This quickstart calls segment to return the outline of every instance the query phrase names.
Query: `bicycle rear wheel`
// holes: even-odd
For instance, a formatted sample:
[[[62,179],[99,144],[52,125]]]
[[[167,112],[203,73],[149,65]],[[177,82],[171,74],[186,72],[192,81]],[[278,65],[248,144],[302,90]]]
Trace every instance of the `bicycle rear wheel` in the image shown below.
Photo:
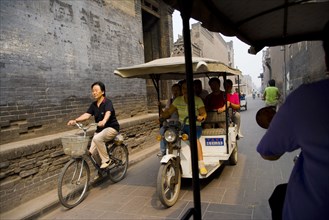
[[[76,158],[70,160],[64,167],[62,171],[59,176],[58,183],[58,195],[60,203],[67,208],[72,208],[76,206],[85,198],[87,194],[86,194],[90,177],[90,172],[89,167],[86,161],[82,158]]]
[[[117,145],[113,146],[110,150],[110,154],[113,161],[115,165],[109,172],[109,177],[111,181],[116,183],[117,182],[123,179],[126,174],[128,167],[129,160],[128,159],[128,151],[126,146],[122,144],[123,145]]]

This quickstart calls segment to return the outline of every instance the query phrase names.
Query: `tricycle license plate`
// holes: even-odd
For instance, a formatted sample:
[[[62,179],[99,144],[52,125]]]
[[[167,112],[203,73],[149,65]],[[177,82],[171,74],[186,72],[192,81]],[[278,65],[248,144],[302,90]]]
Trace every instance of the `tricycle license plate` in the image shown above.
[[[205,145],[208,146],[224,146],[224,138],[205,138]]]

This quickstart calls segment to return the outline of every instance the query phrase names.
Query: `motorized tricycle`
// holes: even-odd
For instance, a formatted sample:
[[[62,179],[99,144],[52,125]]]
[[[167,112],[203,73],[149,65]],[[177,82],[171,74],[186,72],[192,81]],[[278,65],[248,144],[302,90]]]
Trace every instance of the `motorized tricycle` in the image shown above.
[[[183,133],[182,129],[186,122],[187,117],[183,123],[176,121],[164,122],[164,129],[165,131],[163,137],[167,147],[166,151],[166,155],[161,158],[157,179],[157,193],[162,204],[167,207],[170,207],[175,204],[179,196],[181,182],[181,178],[192,178],[192,169],[190,145],[188,137],[188,134]],[[199,179],[207,178],[222,165],[225,161],[229,161],[229,164],[233,165],[237,164],[238,157],[237,132],[236,125],[230,123],[228,134],[228,142],[227,139],[225,129],[221,128],[211,128],[203,129],[202,135],[200,141],[203,148],[203,155],[205,164],[208,171],[207,175],[199,175]],[[213,121],[214,124],[219,121]]]
[[[162,204],[166,207],[170,207],[174,205],[179,197],[181,182],[181,178],[192,178],[194,169],[191,162],[191,141],[189,135],[182,132],[182,128],[186,122],[187,118],[182,122],[163,122],[165,132],[161,138],[165,140],[167,151],[166,155],[161,158],[157,181],[157,193]],[[229,112],[218,113],[217,112],[208,112],[208,118],[203,124],[208,124],[207,128],[203,129],[200,141],[202,146],[203,158],[206,168],[208,171],[207,175],[199,175],[199,179],[207,178],[221,166],[226,161],[233,165],[237,164],[238,156],[237,133],[237,126],[231,121]],[[159,79],[167,79],[171,80],[184,79],[185,75],[185,66],[184,57],[172,57],[159,59],[140,65],[124,68],[119,68],[114,73],[122,77],[133,78],[151,78],[153,82],[159,94]],[[193,57],[194,75],[195,78],[204,77],[223,77],[225,82],[227,75],[239,76],[240,71],[229,67],[218,61],[210,59],[197,57]],[[219,123],[223,124],[224,129],[217,126]]]

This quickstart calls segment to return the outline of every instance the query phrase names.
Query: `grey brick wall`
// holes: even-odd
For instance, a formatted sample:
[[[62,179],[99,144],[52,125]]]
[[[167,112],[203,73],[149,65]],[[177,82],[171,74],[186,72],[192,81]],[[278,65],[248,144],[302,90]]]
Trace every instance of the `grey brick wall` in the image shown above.
[[[272,78],[276,80],[276,85],[282,93],[287,95],[302,84],[305,83],[322,79],[326,77],[326,73],[325,72],[326,68],[324,58],[324,52],[322,46],[322,42],[318,41],[305,41],[289,45],[273,47],[270,48],[270,61],[272,69]],[[269,75],[268,70],[264,76],[264,88],[265,88],[269,79]],[[286,65],[284,62],[284,50],[286,50]],[[285,64],[286,66],[286,75],[284,74],[285,68]],[[286,88],[284,88],[285,80],[286,82]]]
[[[302,84],[308,82],[326,78],[326,69],[324,57],[324,53],[322,45],[322,42],[316,41],[307,41],[293,44],[289,48],[289,58],[287,62],[287,66],[289,71],[290,71],[290,75],[288,79],[288,93],[295,89]]]
[[[144,62],[143,40],[140,1],[125,0],[121,1],[99,0],[1,0],[0,15],[0,73],[1,77],[0,90],[0,144],[6,143],[58,132],[68,128],[64,125],[68,119],[76,117],[86,110],[91,101],[90,94],[90,85],[95,81],[102,80],[107,88],[107,96],[112,99],[119,118],[124,118],[147,113],[146,89],[145,80],[128,79],[122,79],[112,74],[115,68]]]

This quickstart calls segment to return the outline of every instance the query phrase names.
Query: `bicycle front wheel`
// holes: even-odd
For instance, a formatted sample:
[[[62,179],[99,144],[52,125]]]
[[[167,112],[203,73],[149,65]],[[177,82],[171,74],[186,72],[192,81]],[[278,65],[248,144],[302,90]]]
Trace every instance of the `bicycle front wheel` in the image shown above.
[[[114,145],[110,150],[111,158],[112,158],[115,165],[109,172],[109,177],[111,181],[115,183],[123,179],[126,174],[128,167],[129,160],[128,159],[128,151],[126,146],[124,145]]]
[[[89,167],[86,161],[82,158],[76,158],[70,160],[64,167],[62,171],[59,176],[58,183],[58,195],[60,203],[67,208],[72,208],[78,205],[86,196],[86,194],[90,177],[90,172]]]

